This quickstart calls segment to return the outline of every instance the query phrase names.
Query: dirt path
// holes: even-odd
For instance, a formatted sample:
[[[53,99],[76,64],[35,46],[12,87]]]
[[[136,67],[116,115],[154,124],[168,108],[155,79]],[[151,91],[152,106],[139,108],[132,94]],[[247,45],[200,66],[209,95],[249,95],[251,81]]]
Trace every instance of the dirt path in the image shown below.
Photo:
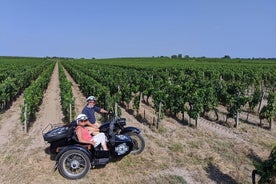
[[[205,130],[209,130],[220,136],[227,138],[234,138],[242,140],[238,135],[234,133],[234,131],[228,128],[224,127],[223,126],[210,121],[203,118],[199,118],[198,121],[198,128],[201,129]],[[141,109],[142,115],[149,119],[149,122],[154,116],[156,120],[157,118],[157,117],[153,108],[143,103],[141,103]],[[178,122],[174,119],[166,116],[161,120],[160,124],[164,124],[162,125],[170,126],[165,122]],[[185,117],[189,117],[188,116],[185,112]],[[145,110],[146,114],[144,116],[144,112]]]
[[[23,93],[21,96],[16,99],[16,100],[12,105],[4,114],[0,114],[0,146],[13,141],[15,132],[18,128],[18,130],[22,130],[22,126],[20,122],[20,117],[21,107],[19,107],[23,104],[24,100]],[[20,131],[19,134],[22,134],[22,131]]]
[[[30,129],[29,134],[32,138],[32,146],[28,147],[28,149],[32,149],[44,146],[44,141],[41,135],[42,135],[42,131],[49,123],[54,124],[62,124],[62,118],[64,117],[61,109],[60,100],[60,92],[59,81],[58,76],[59,78],[58,69],[58,65],[56,64],[47,89],[44,95],[43,100],[43,101],[40,107],[40,111],[36,114],[37,118],[35,122],[31,128]]]
[[[73,95],[75,98],[75,108],[76,114],[80,114],[84,106],[85,106],[86,98],[81,92],[79,89],[79,86],[68,73],[65,69],[64,71],[67,78],[67,80],[69,80],[72,84],[72,91]]]
[[[60,123],[63,117],[59,100],[59,92],[58,67],[56,64],[47,89],[44,95],[43,101],[40,107],[40,110],[37,114],[37,118],[27,134],[23,134],[22,127],[19,120],[20,110],[20,106],[23,102],[23,96],[20,97],[14,102],[12,107],[5,113],[1,117],[1,136],[4,136],[8,134],[13,134],[14,138],[9,140],[8,142],[1,139],[1,146],[6,148],[0,150],[1,157],[0,158],[0,173],[1,171],[0,179],[0,183],[6,184],[13,183],[48,183],[46,179],[54,174],[51,174],[53,166],[47,154],[45,154],[45,144],[43,140],[41,130],[49,123]],[[8,122],[10,126],[6,134],[3,134],[2,129],[6,127],[6,123],[2,124],[2,122]]]
[[[33,140],[33,144],[30,146],[25,149],[30,149],[41,146],[44,142],[41,135],[41,130],[49,123],[55,123],[53,124],[61,123],[61,120],[63,117],[60,104],[60,99],[59,94],[60,92],[58,76],[58,66],[56,65],[53,72],[52,76],[47,89],[44,95],[42,105],[40,106],[40,110],[37,114],[37,118],[33,125],[29,130],[28,137]],[[12,143],[16,137],[23,135],[22,127],[23,127],[20,121],[21,106],[24,101],[23,93],[12,105],[9,110],[7,110],[4,114],[0,115],[0,145],[3,145],[7,143]]]

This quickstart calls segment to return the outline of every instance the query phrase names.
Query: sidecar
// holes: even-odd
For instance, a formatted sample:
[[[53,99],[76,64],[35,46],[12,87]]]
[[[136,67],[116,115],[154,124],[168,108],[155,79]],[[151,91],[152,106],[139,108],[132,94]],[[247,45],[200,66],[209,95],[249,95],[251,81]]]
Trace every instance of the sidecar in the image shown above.
[[[57,127],[50,126],[50,130],[45,133],[45,128],[43,132],[43,137],[46,142],[50,143],[50,151],[51,155],[55,158],[56,162],[56,167],[59,171],[62,176],[69,179],[78,179],[84,177],[91,168],[92,167],[103,166],[110,162],[111,159],[121,158],[130,153],[133,148],[133,143],[130,137],[123,135],[119,135],[111,134],[106,136],[109,140],[107,144],[110,151],[101,150],[101,144],[94,148],[92,145],[80,143],[75,134],[75,130],[76,124],[74,122],[68,125]]]

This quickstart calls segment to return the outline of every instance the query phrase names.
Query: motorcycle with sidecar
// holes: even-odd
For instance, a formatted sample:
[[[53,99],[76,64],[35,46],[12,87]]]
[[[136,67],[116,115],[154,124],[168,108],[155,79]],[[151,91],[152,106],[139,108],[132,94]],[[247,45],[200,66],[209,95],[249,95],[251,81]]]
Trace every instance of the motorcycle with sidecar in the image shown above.
[[[69,179],[78,179],[84,177],[90,169],[99,166],[103,166],[107,164],[112,161],[120,160],[125,156],[129,154],[139,154],[144,150],[145,146],[145,140],[141,134],[141,130],[135,127],[126,127],[126,119],[122,118],[114,117],[111,121],[104,123],[100,126],[100,132],[105,133],[107,139],[107,143],[108,151],[101,150],[101,145],[94,147],[93,145],[85,144],[79,142],[75,133],[75,128],[77,125],[76,121],[74,121],[68,125],[65,125],[57,127],[53,127],[53,125],[48,126],[42,131],[44,140],[50,144],[49,150],[51,155],[53,156],[56,162],[56,167],[62,176]],[[46,129],[49,129],[50,126],[50,130],[45,132]]]

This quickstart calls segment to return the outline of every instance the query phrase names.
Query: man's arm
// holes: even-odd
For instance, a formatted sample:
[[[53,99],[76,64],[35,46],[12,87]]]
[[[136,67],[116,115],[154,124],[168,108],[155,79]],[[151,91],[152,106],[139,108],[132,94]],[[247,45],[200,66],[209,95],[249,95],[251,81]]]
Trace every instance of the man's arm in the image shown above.
[[[86,121],[85,125],[93,128],[97,128],[98,130],[98,126],[96,124],[92,124],[89,120],[87,121]]]
[[[102,107],[100,110],[101,113],[107,113],[109,112],[104,109]]]

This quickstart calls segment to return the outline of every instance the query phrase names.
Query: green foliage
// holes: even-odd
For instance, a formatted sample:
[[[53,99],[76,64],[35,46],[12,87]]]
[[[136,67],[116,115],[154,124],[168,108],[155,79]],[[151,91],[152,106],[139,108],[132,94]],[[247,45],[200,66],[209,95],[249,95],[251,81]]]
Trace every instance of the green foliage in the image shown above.
[[[271,183],[273,180],[275,183],[276,179],[276,148],[275,146],[272,150],[270,157],[266,160],[262,162],[255,162],[253,163],[257,171],[257,175],[258,173],[260,176],[260,180],[257,182],[260,184],[264,184]]]
[[[253,109],[257,106],[261,99],[261,92],[259,88],[255,88],[254,92],[252,97],[249,97],[249,107],[252,112],[253,112]]]
[[[134,109],[138,111],[137,112],[139,111],[140,101],[140,95],[135,95],[134,100],[133,104],[134,102]]]
[[[227,107],[228,113],[228,117],[230,117],[235,118],[240,111],[241,111],[241,107],[245,105],[250,99],[251,98],[246,97],[246,93],[245,92],[247,88],[246,84],[243,83],[239,81],[238,82],[234,81],[232,82],[223,82],[222,81],[221,86],[218,92],[219,101],[225,106]]]
[[[218,105],[218,100],[216,91],[216,87],[215,85],[219,83],[215,82],[213,83],[206,83],[206,84],[203,96],[203,112],[208,112],[215,109]]]
[[[166,99],[168,95],[169,94],[164,93],[166,92],[162,90],[156,90],[153,92],[153,96],[152,94],[154,101],[154,108],[157,113],[159,110],[159,106],[160,102],[164,107],[166,104],[165,105]],[[162,108],[162,112],[164,112],[163,110]]]
[[[70,119],[74,119],[76,113],[75,112],[75,104],[73,95],[72,90],[72,83],[68,81],[62,67],[60,63],[58,63],[59,68],[59,72],[60,90],[62,91],[60,91],[62,110],[65,117],[65,121],[70,122]],[[70,104],[71,106],[71,110],[72,110],[71,114],[71,118],[70,115]]]
[[[266,105],[261,109],[260,116],[259,114],[260,119],[269,119],[267,120],[272,121],[273,119],[276,115],[276,93],[271,93],[273,92],[269,93],[267,105]]]
[[[38,108],[42,101],[44,93],[44,91],[47,87],[50,80],[50,79],[54,66],[55,63],[51,63],[43,72],[38,78],[36,81],[32,81],[31,85],[24,91],[24,104],[21,109],[21,117],[20,115],[21,122],[24,122],[25,120],[24,111],[25,113],[25,106],[27,106],[27,112],[26,117],[28,122],[30,122],[34,120],[35,118],[35,113],[37,112]]]
[[[258,89],[255,88],[255,93],[251,95],[247,93],[248,89],[258,85],[260,80],[264,80],[267,88],[274,83],[270,81],[275,79],[275,72],[276,67],[275,62],[266,60],[254,60],[234,59],[228,58],[224,59],[212,58],[189,58],[176,59],[164,58],[129,58],[82,60],[64,62],[65,67],[75,79],[79,76],[80,80],[76,80],[80,85],[82,91],[85,95],[98,94],[103,88],[102,96],[103,100],[109,99],[108,103],[128,103],[133,100],[134,102],[134,108],[137,108],[137,98],[135,94],[142,93],[146,98],[145,102],[149,104],[150,97],[154,104],[155,111],[158,112],[160,103],[162,103],[161,113],[169,112],[174,116],[180,113],[187,112],[191,118],[197,118],[204,113],[215,109],[220,103],[228,108],[228,117],[236,117],[241,110],[242,106],[249,102],[251,107],[255,107],[258,102],[259,96]]]
[[[190,107],[189,111],[188,112],[189,116],[194,119],[197,120],[199,116],[199,115],[203,110],[203,102],[204,90],[199,88],[196,88],[193,93],[193,94],[188,100]]]
[[[117,98],[112,99],[110,95],[110,91],[109,89],[98,82],[92,77],[91,76],[93,73],[88,67],[79,65],[79,62],[76,66],[76,63],[72,63],[68,61],[65,61],[61,63],[63,65],[73,78],[80,86],[80,88],[83,94],[88,97],[88,96],[92,95],[97,97],[97,99],[98,105],[106,109],[107,110],[113,110],[114,105],[116,101],[113,101],[120,97],[121,96],[117,96]]]
[[[17,96],[22,93],[23,90],[30,85],[32,80],[35,80],[45,67],[47,65],[51,62],[43,59],[19,58],[0,58],[0,110],[1,110],[8,106],[15,98]]]

